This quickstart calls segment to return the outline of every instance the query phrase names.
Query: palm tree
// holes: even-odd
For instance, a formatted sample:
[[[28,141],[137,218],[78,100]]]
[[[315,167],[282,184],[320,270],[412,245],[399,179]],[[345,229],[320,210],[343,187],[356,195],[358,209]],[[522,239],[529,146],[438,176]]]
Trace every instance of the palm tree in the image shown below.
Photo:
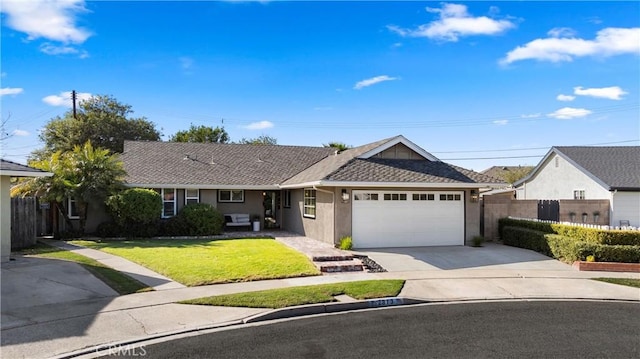
[[[339,154],[341,152],[342,152],[351,148],[352,147],[345,144],[346,143],[338,142],[331,142],[327,144],[323,144],[324,147],[327,148],[333,148],[337,150]]]
[[[101,148],[94,148],[88,140],[83,146],[75,146],[71,152],[65,152],[57,151],[45,159],[32,161],[28,164],[34,168],[38,168],[54,174],[50,177],[28,178],[18,183],[12,190],[11,195],[33,196],[38,195],[45,200],[52,202],[54,207],[63,215],[67,223],[71,225],[64,203],[65,199],[70,198],[75,199],[79,217],[79,231],[84,233],[89,208],[88,204],[93,201],[103,202],[111,194],[120,188],[125,174],[122,163],[119,159],[117,154],[110,154],[109,150]]]

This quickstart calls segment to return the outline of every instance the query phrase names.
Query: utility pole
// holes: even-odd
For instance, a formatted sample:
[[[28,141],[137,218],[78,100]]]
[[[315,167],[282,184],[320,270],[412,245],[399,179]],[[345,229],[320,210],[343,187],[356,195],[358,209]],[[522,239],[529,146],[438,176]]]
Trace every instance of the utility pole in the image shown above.
[[[72,90],[72,97],[73,115],[74,119],[77,119],[76,112],[76,99],[77,95],[75,90]]]

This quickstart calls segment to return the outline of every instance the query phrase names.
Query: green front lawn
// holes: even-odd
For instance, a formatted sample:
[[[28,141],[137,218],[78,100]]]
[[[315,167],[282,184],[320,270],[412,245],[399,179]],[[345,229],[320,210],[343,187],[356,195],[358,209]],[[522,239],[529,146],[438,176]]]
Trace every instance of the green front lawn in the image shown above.
[[[20,251],[26,255],[31,255],[44,258],[50,258],[70,261],[78,263],[95,276],[117,292],[122,295],[140,292],[152,291],[153,289],[134,279],[95,260],[76,253],[41,243],[31,248]]]
[[[332,302],[336,301],[334,296],[345,294],[356,299],[362,300],[375,298],[392,297],[399,294],[404,284],[404,280],[370,280],[362,281],[328,284],[293,287],[260,291],[208,297],[182,301],[178,303],[185,304],[263,308],[281,308],[300,305]]]
[[[627,286],[640,288],[640,279],[624,278],[593,278],[596,280],[604,282]]]
[[[183,240],[173,239],[171,240],[145,240],[100,242],[86,241],[74,241],[70,243],[104,251],[128,259],[187,286],[195,286],[222,283],[319,275],[319,271],[306,256],[272,239],[239,239],[227,240],[187,239]]]

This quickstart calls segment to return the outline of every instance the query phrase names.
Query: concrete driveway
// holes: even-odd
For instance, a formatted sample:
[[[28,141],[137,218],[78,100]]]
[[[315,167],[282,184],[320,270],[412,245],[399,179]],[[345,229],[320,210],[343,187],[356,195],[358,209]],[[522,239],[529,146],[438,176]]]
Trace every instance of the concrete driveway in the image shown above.
[[[354,252],[366,255],[390,272],[449,270],[465,269],[492,270],[537,270],[560,271],[575,271],[571,266],[533,251],[494,243],[485,243],[483,247],[455,246],[430,247],[392,248],[368,249],[358,250]]]

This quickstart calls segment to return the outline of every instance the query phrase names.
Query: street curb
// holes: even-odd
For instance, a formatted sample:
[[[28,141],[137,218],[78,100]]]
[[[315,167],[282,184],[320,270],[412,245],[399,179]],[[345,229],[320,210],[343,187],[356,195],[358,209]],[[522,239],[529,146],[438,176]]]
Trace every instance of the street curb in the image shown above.
[[[311,305],[307,305],[278,309],[265,313],[258,314],[247,318],[242,321],[246,324],[263,321],[311,315],[342,312],[345,311],[358,310],[394,306],[411,305],[428,303],[428,301],[413,298],[401,297],[388,297],[345,303],[324,303]]]
[[[258,314],[244,319],[206,326],[178,330],[132,339],[107,343],[81,349],[71,352],[51,357],[51,359],[68,359],[94,355],[96,356],[107,355],[110,348],[126,348],[141,343],[149,341],[202,331],[258,322],[277,319],[281,319],[309,315],[375,308],[429,303],[428,301],[411,298],[401,297],[388,297],[376,299],[345,303],[329,303],[292,307],[274,310],[269,312]]]

